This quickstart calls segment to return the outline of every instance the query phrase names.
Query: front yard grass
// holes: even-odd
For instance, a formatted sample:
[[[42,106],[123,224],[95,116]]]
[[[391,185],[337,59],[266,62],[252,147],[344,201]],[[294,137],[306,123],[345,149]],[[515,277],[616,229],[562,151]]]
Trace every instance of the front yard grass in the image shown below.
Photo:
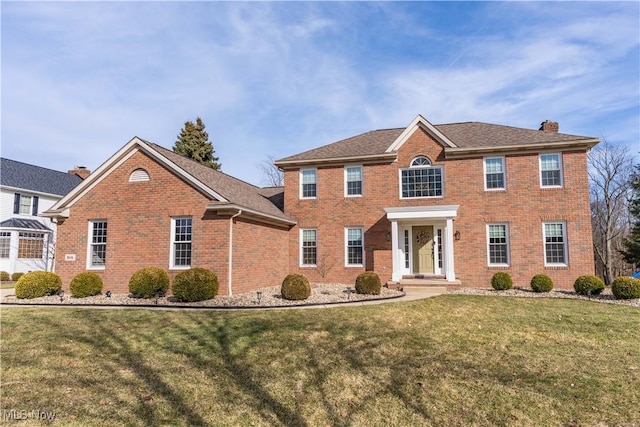
[[[324,309],[256,311],[177,311],[47,308],[2,308],[1,395],[0,415],[12,411],[52,411],[60,425],[83,426],[211,425],[364,426],[470,426],[637,425],[640,421],[640,316],[639,308],[572,300],[446,295],[421,301]],[[20,425],[41,425],[40,421],[29,419]]]

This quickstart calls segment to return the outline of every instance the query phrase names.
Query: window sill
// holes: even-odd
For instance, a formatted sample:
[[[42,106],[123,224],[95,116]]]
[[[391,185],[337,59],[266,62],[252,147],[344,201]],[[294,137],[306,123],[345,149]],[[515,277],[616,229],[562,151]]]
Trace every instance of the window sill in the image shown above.
[[[317,197],[300,197],[299,200],[313,200],[317,199]]]
[[[347,264],[346,263],[345,268],[364,268],[364,265],[362,264]]]
[[[299,265],[299,268],[311,269],[312,268],[317,268],[317,265],[312,265],[307,264],[303,265]]]
[[[565,264],[545,264],[544,267],[545,269],[552,270],[567,270],[569,269],[569,265]]]
[[[191,266],[170,266],[169,269],[172,270],[187,270],[191,268]]]
[[[442,199],[445,197],[442,195],[440,196],[428,196],[410,197],[400,197],[400,200],[407,200],[426,199]]]
[[[99,271],[104,271],[106,268],[106,266],[90,266],[86,268],[88,269],[86,270]]]

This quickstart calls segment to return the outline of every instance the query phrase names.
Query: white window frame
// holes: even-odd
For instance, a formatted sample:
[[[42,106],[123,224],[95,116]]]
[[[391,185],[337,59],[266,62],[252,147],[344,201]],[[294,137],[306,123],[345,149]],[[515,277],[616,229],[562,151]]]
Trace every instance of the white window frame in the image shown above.
[[[363,197],[364,171],[362,165],[346,165],[344,168],[344,197]],[[348,169],[356,169],[357,167],[360,171],[360,194],[348,194],[348,183],[351,181],[348,181]],[[357,182],[356,180],[352,182]]]
[[[444,169],[442,165],[433,165],[431,161],[425,156],[416,156],[411,162],[409,168],[399,168],[399,198],[404,200],[417,199],[427,199],[444,198],[444,193],[445,182],[444,175]],[[418,169],[436,169],[440,171],[440,193],[442,194],[431,196],[413,196],[403,197],[403,172]],[[425,161],[429,164],[417,164],[417,163]]]
[[[105,270],[106,266],[106,257],[108,241],[108,221],[104,219],[98,219],[96,220],[90,220],[88,223],[87,246],[87,251],[86,270]],[[105,245],[105,259],[104,264],[93,264],[93,245]],[[106,226],[105,242],[94,242],[94,235],[95,225],[100,223],[104,223]]]
[[[302,199],[315,199],[317,198],[318,190],[318,172],[317,168],[306,168],[300,170],[299,181],[300,181],[299,190],[299,198]],[[313,196],[304,196],[303,193],[303,187],[304,185],[303,180],[304,172],[309,172],[307,171],[312,171],[314,172],[315,180],[315,195]]]
[[[505,191],[507,186],[506,167],[506,161],[504,156],[493,156],[491,157],[485,157],[483,160],[483,169],[484,191]],[[498,158],[501,162],[502,170],[503,186],[501,187],[489,188],[487,184],[488,184],[487,179],[487,160],[493,160]]]
[[[544,265],[548,267],[566,267],[569,265],[568,252],[567,224],[565,221],[564,221],[547,221],[542,223],[543,247],[544,261]],[[563,253],[564,263],[551,263],[547,261],[547,246],[546,225],[553,225],[558,224],[562,225]]]
[[[0,231],[0,259],[10,259],[11,255],[11,246],[12,232],[8,231]],[[6,257],[4,255],[6,250]]]
[[[299,263],[300,267],[310,267],[314,268],[317,267],[318,257],[318,232],[316,228],[301,228],[299,236]],[[303,236],[305,231],[312,231],[315,233],[315,237],[316,263],[312,264],[306,264],[302,261],[304,261],[303,245],[304,243]]]
[[[365,263],[365,244],[364,227],[353,226],[355,227],[345,227],[344,239],[345,255],[345,267],[363,267]],[[349,230],[360,230],[361,236],[361,245],[362,259],[362,263],[353,264],[349,263]]]
[[[543,153],[539,154],[538,159],[539,159],[538,163],[539,169],[539,180],[540,188],[563,188],[564,184],[563,171],[563,166],[562,153],[558,153],[554,152],[555,153]],[[559,178],[560,182],[559,185],[543,185],[542,170],[542,156],[558,156],[559,174]]]
[[[190,216],[180,216],[171,218],[170,241],[170,269],[175,270],[183,270],[190,269],[193,261],[193,218]],[[175,250],[176,244],[182,244],[187,243],[191,244],[190,253],[190,261],[189,265],[175,265]],[[191,220],[191,239],[187,241],[176,241],[176,221],[181,220],[185,220],[187,219]]]
[[[490,267],[506,267],[510,266],[511,261],[510,252],[510,242],[509,223],[504,223],[499,222],[497,223],[486,223],[486,238],[487,260],[487,265]],[[491,226],[504,226],[505,230],[506,248],[506,253],[507,263],[493,263],[491,260],[491,253],[490,249],[491,245],[490,238],[490,230]]]

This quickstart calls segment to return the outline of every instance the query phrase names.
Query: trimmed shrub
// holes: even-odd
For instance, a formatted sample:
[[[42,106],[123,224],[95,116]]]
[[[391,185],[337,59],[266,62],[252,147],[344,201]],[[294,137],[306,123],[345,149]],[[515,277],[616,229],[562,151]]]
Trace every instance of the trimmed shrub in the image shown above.
[[[157,294],[160,296],[164,296],[169,288],[169,277],[166,271],[155,267],[149,267],[136,271],[129,280],[129,291],[134,298],[152,298]]]
[[[543,274],[538,274],[533,277],[530,284],[533,291],[538,293],[549,292],[553,289],[553,283],[552,279],[548,276]]]
[[[20,272],[16,272],[11,275],[11,280],[17,282],[25,273]]]
[[[284,299],[291,300],[306,300],[311,294],[311,287],[308,280],[304,275],[298,274],[289,274],[284,279],[281,286],[281,294]]]
[[[510,290],[513,286],[513,282],[511,277],[509,273],[505,272],[497,272],[492,276],[491,283],[492,287],[496,290]]]
[[[636,279],[631,277],[617,277],[612,283],[611,287],[613,295],[617,299],[635,299],[640,298],[640,279]]]
[[[379,276],[375,272],[371,271],[366,271],[358,275],[356,279],[355,286],[356,291],[360,294],[375,295],[379,295],[381,291],[381,282]]]
[[[10,281],[11,279],[11,277],[9,273],[5,271],[0,271],[0,281],[4,282],[6,281]]]
[[[604,283],[601,279],[596,276],[592,275],[585,275],[578,277],[574,283],[574,289],[577,294],[582,295],[595,295],[599,294],[603,291],[605,287]]]
[[[214,272],[203,268],[193,268],[180,272],[175,277],[172,286],[172,292],[177,301],[188,302],[202,301],[214,298],[218,293],[218,289],[219,285],[217,276]]]
[[[76,275],[72,280],[70,284],[70,291],[72,296],[76,298],[82,298],[97,295],[101,293],[103,288],[103,282],[101,278],[98,274],[91,272],[84,272]]]
[[[38,271],[25,274],[19,279],[15,286],[15,294],[18,299],[29,299],[58,294],[61,290],[62,284],[61,278],[55,273],[43,271]]]

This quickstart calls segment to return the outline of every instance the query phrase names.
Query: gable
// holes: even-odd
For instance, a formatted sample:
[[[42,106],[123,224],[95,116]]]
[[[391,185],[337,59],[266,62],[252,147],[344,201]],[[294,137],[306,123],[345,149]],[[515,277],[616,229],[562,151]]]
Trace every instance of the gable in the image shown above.
[[[241,210],[255,217],[288,224],[296,223],[260,193],[258,188],[218,171],[214,170],[147,141],[135,137],[91,174],[85,181],[43,214],[42,216],[64,218],[69,217],[69,210],[76,202],[89,194],[112,174],[126,174],[123,180],[130,184],[138,184],[153,182],[153,172],[146,168],[155,168],[154,163],[181,180],[187,187],[198,192],[210,201],[206,209],[218,210],[222,209]],[[149,181],[139,181],[135,179],[130,183],[131,177],[139,168],[145,169],[149,176]],[[144,166],[128,161],[133,158],[140,159],[140,154],[153,163]],[[160,188],[159,193],[164,194],[168,190]],[[117,194],[111,193],[115,200],[119,200]],[[133,175],[138,178],[140,173]]]

